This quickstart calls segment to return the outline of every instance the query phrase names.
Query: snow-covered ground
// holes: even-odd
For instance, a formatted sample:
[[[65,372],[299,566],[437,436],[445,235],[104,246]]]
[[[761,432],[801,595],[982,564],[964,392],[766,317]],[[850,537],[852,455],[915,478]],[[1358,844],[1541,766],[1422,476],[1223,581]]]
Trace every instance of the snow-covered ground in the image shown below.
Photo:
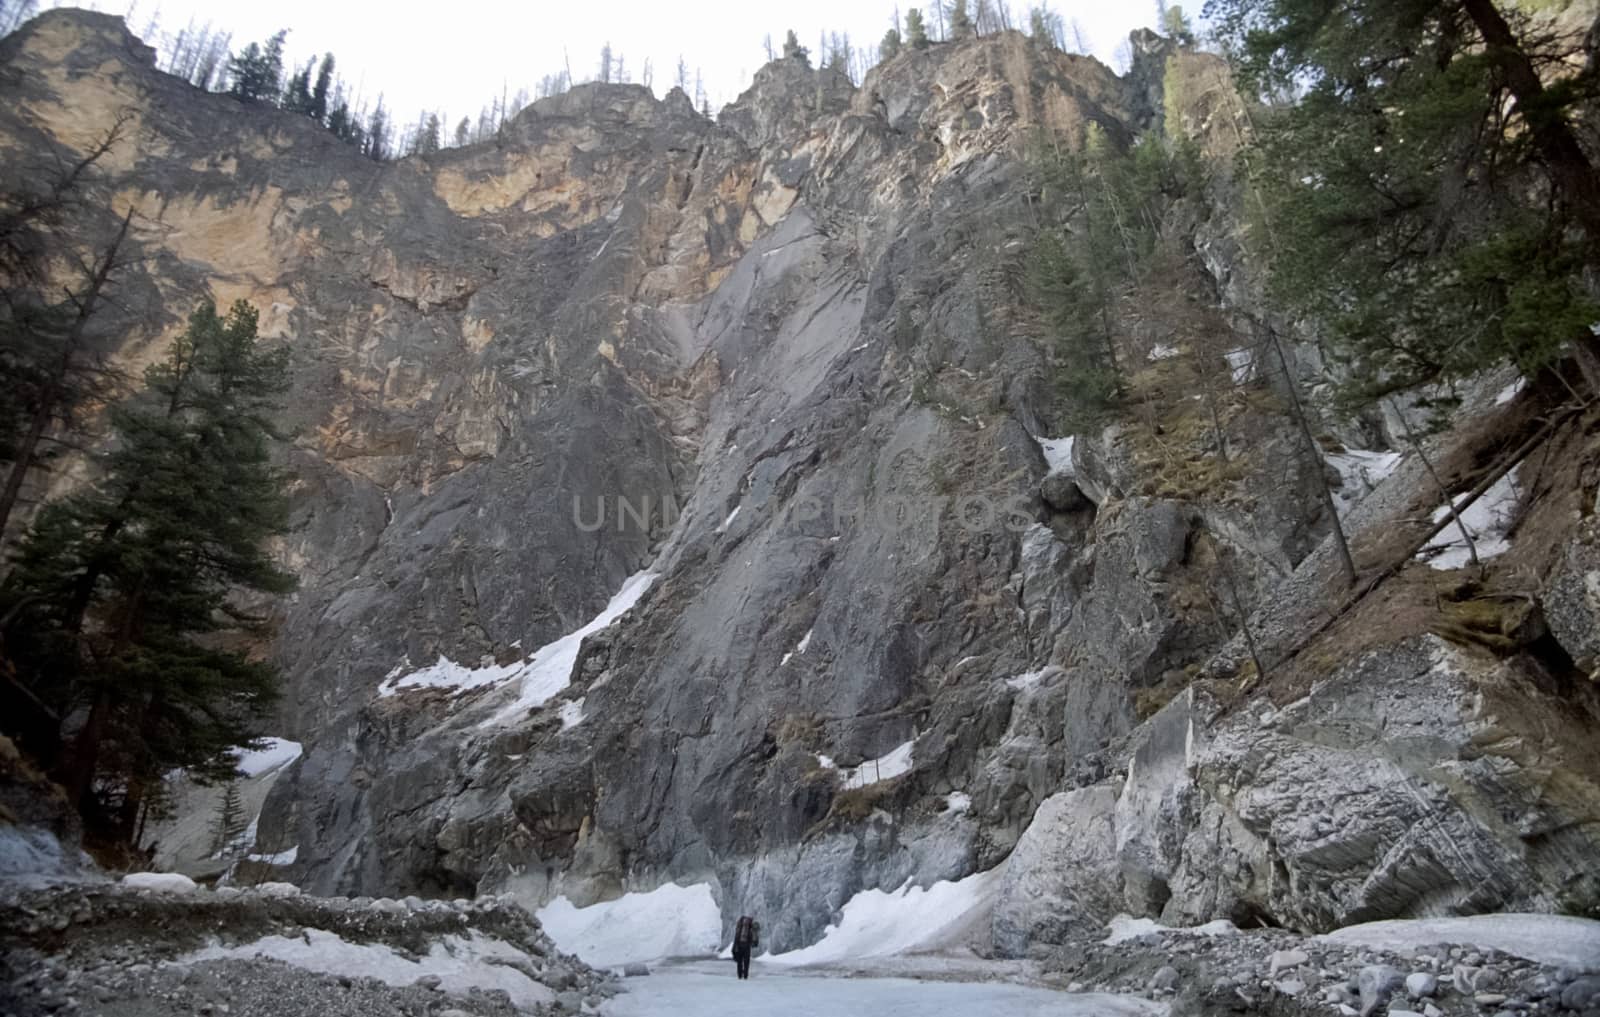
[[[788,967],[828,964],[904,954],[946,947],[991,906],[1003,873],[1003,866],[956,881],[940,881],[927,888],[911,886],[909,882],[895,891],[869,890],[856,894],[844,905],[839,923],[828,927],[817,944],[765,958],[769,964]]]
[[[1600,972],[1600,921],[1567,916],[1521,913],[1506,913],[1489,915],[1379,921],[1346,927],[1320,937],[1327,942],[1405,952],[1439,944],[1468,945],[1481,949],[1493,949],[1547,965]]]
[[[1478,558],[1484,561],[1510,550],[1509,530],[1514,523],[1521,498],[1521,490],[1517,477],[1520,468],[1513,468],[1475,501],[1462,509],[1456,500],[1461,521],[1472,535]],[[1440,570],[1447,570],[1465,567],[1471,563],[1471,552],[1456,523],[1452,521],[1431,543],[1418,552],[1417,558]],[[1442,522],[1449,516],[1449,507],[1442,505],[1433,514],[1433,522]]]
[[[505,990],[516,1005],[529,1008],[555,1001],[555,993],[506,962],[527,964],[528,956],[510,944],[473,932],[468,936],[449,936],[431,945],[427,954],[411,959],[386,945],[353,943],[325,930],[308,928],[296,937],[267,936],[247,945],[229,947],[214,945],[179,958],[175,963],[182,965],[217,959],[262,957],[279,960],[303,969],[330,974],[375,978],[393,986],[408,986],[428,975],[438,976],[443,992],[464,993],[472,988]]]
[[[605,1004],[599,1012],[607,1017],[783,1017],[976,1017],[993,1014],[1008,1017],[1155,1017],[1166,1012],[1165,1007],[1136,997],[1095,994],[1071,994],[998,982],[949,982],[880,978],[814,978],[776,972],[758,960],[748,981],[736,981],[731,962],[721,975],[701,970],[667,970],[626,982],[627,992]]]
[[[577,909],[564,895],[555,899],[536,913],[546,932],[561,950],[572,953],[593,966],[603,968],[668,958],[715,955],[720,945],[722,930],[721,912],[707,883],[686,887],[668,883],[650,892],[626,894],[615,900]]]

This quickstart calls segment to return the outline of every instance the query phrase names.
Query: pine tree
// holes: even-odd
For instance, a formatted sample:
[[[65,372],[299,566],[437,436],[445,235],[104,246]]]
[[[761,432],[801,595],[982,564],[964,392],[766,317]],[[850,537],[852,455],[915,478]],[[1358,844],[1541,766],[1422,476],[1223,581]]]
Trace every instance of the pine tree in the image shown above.
[[[282,97],[281,106],[287,111],[310,116],[312,109],[311,80],[312,66],[309,62],[306,66],[292,75]]]
[[[1600,247],[1600,177],[1574,126],[1585,118],[1595,90],[1589,74],[1569,72],[1588,58],[1582,39],[1551,33],[1516,6],[1495,0],[1419,0],[1403,4],[1364,0],[1330,7],[1314,0],[1217,0],[1209,10],[1223,38],[1240,54],[1242,80],[1262,94],[1304,93],[1299,101],[1261,124],[1260,144],[1244,151],[1245,169],[1260,195],[1263,221],[1255,233],[1260,261],[1273,267],[1273,295],[1284,310],[1316,319],[1350,370],[1346,398],[1361,403],[1429,382],[1449,383],[1507,359],[1532,374],[1572,351],[1593,390],[1600,391],[1600,356],[1589,327],[1600,315],[1585,276]]]
[[[910,8],[906,14],[906,42],[915,50],[925,50],[930,46],[930,41],[923,18],[921,10],[917,8]]]
[[[232,848],[241,838],[247,828],[241,792],[237,781],[231,779],[224,787],[212,825],[212,857],[219,857]]]
[[[1185,45],[1193,45],[1194,39],[1191,24],[1182,7],[1176,4],[1166,7],[1161,23],[1166,36]]]
[[[332,87],[335,62],[331,53],[326,53],[323,58],[319,67],[311,96],[310,109],[306,112],[314,119],[321,123],[325,122],[328,116],[330,92]]]
[[[437,114],[431,113],[427,116],[420,134],[417,146],[417,153],[425,156],[437,153],[440,147],[440,137],[441,125]]]
[[[124,114],[76,161],[42,176],[20,174],[15,183],[0,189],[0,372],[7,380],[0,392],[0,462],[8,463],[0,490],[0,535],[5,534],[26,478],[35,467],[52,427],[69,424],[77,406],[104,401],[116,379],[94,341],[98,319],[112,298],[113,279],[128,258],[124,247],[131,221],[131,211],[107,243],[85,235],[97,163],[122,143],[131,115]]]
[[[783,58],[793,59],[809,67],[809,52],[806,48],[801,46],[794,31],[790,29],[786,33],[785,41],[783,45]]]
[[[879,46],[879,57],[881,61],[888,61],[897,55],[901,46],[900,35],[896,29],[890,28],[886,32]]]
[[[270,38],[265,46],[252,42],[238,55],[228,60],[228,72],[230,80],[229,94],[243,101],[262,101],[275,102],[280,98],[283,48],[287,30],[281,30]]]
[[[342,141],[352,141],[350,134],[352,120],[348,107],[345,103],[339,102],[329,115],[327,123],[328,130]]]
[[[60,717],[82,716],[61,771],[86,814],[113,835],[128,841],[136,828],[145,790],[172,768],[185,767],[203,778],[224,778],[235,771],[230,748],[248,742],[276,695],[276,675],[270,666],[218,645],[212,635],[225,628],[254,628],[264,621],[241,610],[230,596],[237,589],[283,594],[294,582],[272,562],[265,543],[288,524],[283,474],[271,465],[274,409],[287,388],[287,350],[257,343],[255,310],[240,301],[223,320],[209,303],[200,306],[163,361],[146,371],[146,388],[110,413],[115,436],[95,484],[45,507],[21,544],[0,596],[0,614],[11,617],[6,644],[21,683]]]
[[[967,0],[950,0],[948,19],[949,17],[950,38],[957,40],[965,38],[973,34],[973,26],[968,13]]]
[[[606,42],[601,49],[598,76],[597,80],[603,83],[611,83],[613,71],[613,52],[610,43]]]
[[[470,118],[464,116],[456,127],[454,134],[454,143],[455,147],[464,147],[469,143],[471,128]]]
[[[1051,49],[1065,49],[1065,35],[1063,23],[1060,15],[1043,6],[1037,6],[1030,9],[1030,37],[1038,45]]]
[[[383,102],[381,94],[377,105],[365,129],[365,154],[374,161],[382,161],[387,158],[389,153],[388,142],[389,127],[386,113],[383,107]]]

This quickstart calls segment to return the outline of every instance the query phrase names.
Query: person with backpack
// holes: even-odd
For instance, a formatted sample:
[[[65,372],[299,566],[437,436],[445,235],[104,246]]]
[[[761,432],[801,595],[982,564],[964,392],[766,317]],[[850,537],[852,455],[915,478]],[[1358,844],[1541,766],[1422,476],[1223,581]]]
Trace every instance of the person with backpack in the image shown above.
[[[739,917],[735,930],[732,950],[737,969],[737,977],[742,980],[748,979],[752,952],[759,945],[760,925],[749,915]]]

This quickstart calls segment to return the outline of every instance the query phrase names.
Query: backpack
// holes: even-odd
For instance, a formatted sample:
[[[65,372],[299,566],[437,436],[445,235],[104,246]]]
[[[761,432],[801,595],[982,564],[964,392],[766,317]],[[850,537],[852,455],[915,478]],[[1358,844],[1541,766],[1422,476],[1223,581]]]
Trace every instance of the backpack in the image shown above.
[[[749,916],[741,916],[737,923],[734,939],[735,945],[741,947],[754,947],[759,945],[759,923]]]

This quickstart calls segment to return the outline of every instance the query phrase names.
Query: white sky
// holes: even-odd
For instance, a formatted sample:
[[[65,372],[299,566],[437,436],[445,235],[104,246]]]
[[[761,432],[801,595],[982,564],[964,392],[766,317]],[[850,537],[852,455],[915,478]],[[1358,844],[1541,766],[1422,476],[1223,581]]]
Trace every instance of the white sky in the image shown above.
[[[576,80],[594,78],[604,41],[625,58],[630,80],[639,81],[646,57],[652,62],[654,91],[661,96],[671,87],[679,54],[687,61],[692,85],[695,68],[701,69],[714,110],[736,97],[765,60],[763,40],[769,33],[779,47],[786,29],[793,27],[815,60],[820,30],[848,32],[854,45],[876,45],[892,22],[895,0],[807,0],[792,4],[735,0],[587,0],[580,2],[458,0],[442,3],[300,0],[254,3],[189,0],[81,0],[80,4],[123,15],[133,3],[130,25],[141,36],[158,13],[158,36],[178,32],[192,19],[232,31],[234,49],[288,27],[287,64],[294,67],[325,51],[333,52],[341,75],[370,102],[381,90],[398,126],[413,122],[421,109],[442,110],[446,126],[477,112],[505,87],[511,94],[562,68],[568,57]],[[1156,21],[1155,1],[1057,0],[1051,6],[1069,21],[1077,19],[1097,56],[1109,63],[1130,30]],[[1013,9],[1025,10],[1024,0],[1014,0]],[[923,5],[932,31],[931,6]]]

